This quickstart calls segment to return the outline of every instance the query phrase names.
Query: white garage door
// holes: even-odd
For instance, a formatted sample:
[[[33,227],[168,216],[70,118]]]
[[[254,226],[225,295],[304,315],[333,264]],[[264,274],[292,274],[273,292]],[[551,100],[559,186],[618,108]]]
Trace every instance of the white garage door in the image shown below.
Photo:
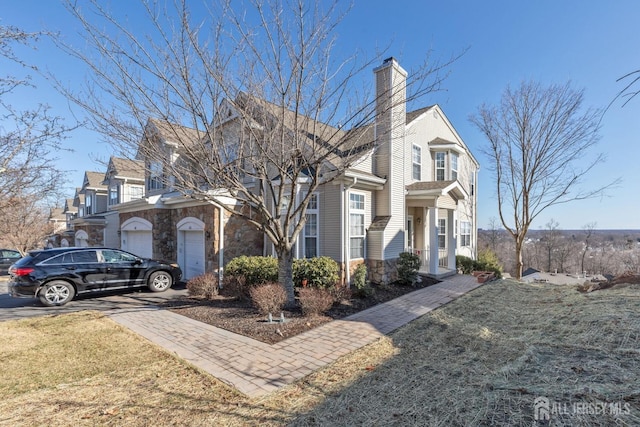
[[[126,235],[124,239],[126,243],[123,247],[123,249],[134,254],[144,258],[152,258],[152,231],[126,231]]]
[[[205,271],[204,236],[203,231],[182,231],[184,238],[184,253],[183,258],[184,260],[182,264],[183,268],[183,276],[185,280],[203,274]]]

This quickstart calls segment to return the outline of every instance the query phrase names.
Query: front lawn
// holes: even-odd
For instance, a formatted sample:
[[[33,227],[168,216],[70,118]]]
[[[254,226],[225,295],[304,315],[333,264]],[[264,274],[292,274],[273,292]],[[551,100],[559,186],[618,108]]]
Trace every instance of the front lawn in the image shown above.
[[[543,284],[525,285],[505,280],[486,285],[413,322],[390,335],[281,390],[261,398],[249,399],[123,328],[98,313],[88,312],[0,323],[0,426],[47,425],[51,426],[86,425],[140,426],[279,425],[534,425],[534,399],[545,398],[552,425],[640,425],[640,285],[621,286],[589,293],[578,293],[575,288]]]

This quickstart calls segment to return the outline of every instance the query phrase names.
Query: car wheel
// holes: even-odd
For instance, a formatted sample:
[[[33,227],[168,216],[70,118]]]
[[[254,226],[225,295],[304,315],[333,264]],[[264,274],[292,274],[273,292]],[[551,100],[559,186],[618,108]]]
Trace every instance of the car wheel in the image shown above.
[[[165,291],[171,287],[173,283],[173,278],[168,272],[164,271],[156,271],[149,276],[148,282],[148,286],[151,291],[156,292],[160,292]]]
[[[40,291],[38,295],[40,300],[43,305],[51,307],[52,306],[60,306],[65,304],[72,300],[75,294],[75,290],[73,286],[67,282],[63,281],[54,281],[45,285]]]

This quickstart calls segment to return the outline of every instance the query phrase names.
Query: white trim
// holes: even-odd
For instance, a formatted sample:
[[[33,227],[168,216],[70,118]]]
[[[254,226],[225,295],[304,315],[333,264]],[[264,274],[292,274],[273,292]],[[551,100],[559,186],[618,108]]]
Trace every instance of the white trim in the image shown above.
[[[151,222],[145,219],[138,217],[133,217],[122,223],[121,227],[121,231],[151,231],[153,227]]]

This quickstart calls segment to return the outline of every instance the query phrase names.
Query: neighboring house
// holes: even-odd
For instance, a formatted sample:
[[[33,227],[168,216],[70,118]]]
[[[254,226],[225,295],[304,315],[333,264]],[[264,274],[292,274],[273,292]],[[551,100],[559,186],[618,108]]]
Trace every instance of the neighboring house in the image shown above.
[[[439,106],[435,105],[407,112],[405,88],[407,74],[392,57],[375,69],[377,114],[374,124],[345,132],[326,124],[316,124],[312,128],[340,135],[347,140],[352,139],[351,147],[362,156],[340,176],[316,190],[307,211],[307,224],[294,250],[297,258],[328,255],[342,265],[342,278],[348,282],[353,269],[359,264],[366,263],[372,282],[389,283],[397,277],[396,263],[402,251],[412,251],[421,258],[421,273],[439,277],[456,272],[455,255],[460,254],[475,258],[477,242],[477,178],[479,164]],[[177,141],[198,140],[203,137],[198,131],[149,119],[141,144],[149,144],[165,153],[167,161],[153,163],[141,158],[145,165],[145,197],[111,206],[120,213],[121,247],[137,254],[178,261],[188,279],[206,271],[217,271],[232,258],[239,255],[276,254],[272,246],[259,232],[214,203],[195,200],[173,190],[167,165],[173,165],[180,156]],[[242,126],[232,108],[241,108],[241,100],[227,101],[228,119],[219,125],[231,136]],[[296,194],[303,198],[306,190],[304,182],[296,184]],[[228,196],[223,202],[232,207],[236,201]],[[402,89],[389,91],[389,84]],[[340,162],[339,152],[332,161]]]
[[[108,192],[108,197],[107,208],[110,210],[116,205],[143,198],[145,194],[145,162],[115,157],[111,156],[102,184],[107,186]]]
[[[172,179],[162,162],[154,163],[142,158],[145,174],[145,197],[137,200],[131,200],[111,207],[119,213],[120,223],[120,247],[137,255],[177,261],[183,270],[183,278],[187,280],[208,271],[222,273],[220,267],[231,259],[240,255],[261,255],[264,250],[264,240],[262,234],[247,226],[245,222],[215,203],[195,200],[176,191],[171,186]],[[176,138],[191,140],[196,140],[200,137],[196,130],[174,125],[170,126],[151,118],[146,125],[141,144],[152,144],[154,150],[163,150],[169,163],[178,159]],[[226,198],[224,203],[235,204],[235,199]]]
[[[49,216],[49,222],[53,224],[53,233],[59,233],[65,231],[67,227],[66,215],[63,208],[59,208],[51,208]]]
[[[76,190],[73,206],[78,210],[77,217],[71,221],[74,232],[74,241],[72,246],[84,247],[89,246],[111,246],[111,236],[117,235],[117,213],[115,212],[107,213],[107,202],[108,194],[106,185],[102,184],[104,177],[104,173],[92,171],[86,171],[84,175],[83,184],[81,188]],[[116,219],[116,223],[114,224],[113,219]]]

